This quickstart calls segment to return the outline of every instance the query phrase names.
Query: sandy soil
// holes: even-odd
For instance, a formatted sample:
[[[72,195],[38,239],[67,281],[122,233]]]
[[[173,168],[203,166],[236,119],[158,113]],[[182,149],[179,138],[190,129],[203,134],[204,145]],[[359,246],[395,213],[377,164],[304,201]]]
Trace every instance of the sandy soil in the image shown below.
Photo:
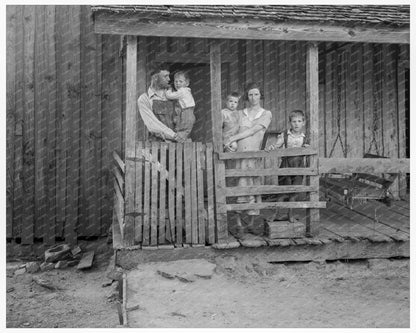
[[[176,279],[167,279],[156,272],[162,263],[145,264],[140,267],[140,278],[134,281],[141,287],[129,292],[129,302],[139,307],[128,312],[130,327],[409,327],[409,260],[378,260],[351,262],[276,264],[259,261],[249,261],[243,257],[223,255],[215,260],[216,267],[210,279],[200,279],[186,283]],[[7,327],[79,327],[117,327],[119,323],[117,306],[106,299],[110,287],[102,287],[103,283],[109,281],[104,277],[112,249],[97,255],[92,270],[80,272],[74,268],[14,276],[11,269],[7,269]],[[47,290],[32,281],[33,276],[43,278],[60,287],[58,291]]]

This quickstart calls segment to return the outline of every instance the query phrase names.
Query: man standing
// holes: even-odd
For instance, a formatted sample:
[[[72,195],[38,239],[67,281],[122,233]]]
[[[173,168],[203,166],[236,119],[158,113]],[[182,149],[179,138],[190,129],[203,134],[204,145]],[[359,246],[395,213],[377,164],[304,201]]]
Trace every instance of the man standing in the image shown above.
[[[143,93],[138,99],[138,106],[140,115],[145,125],[149,132],[149,141],[172,141],[183,142],[182,138],[178,137],[177,133],[173,132],[174,126],[173,120],[174,110],[174,104],[166,98],[166,91],[169,87],[170,78],[169,75],[170,73],[168,69],[165,65],[160,65],[151,70],[151,84],[147,92]]]

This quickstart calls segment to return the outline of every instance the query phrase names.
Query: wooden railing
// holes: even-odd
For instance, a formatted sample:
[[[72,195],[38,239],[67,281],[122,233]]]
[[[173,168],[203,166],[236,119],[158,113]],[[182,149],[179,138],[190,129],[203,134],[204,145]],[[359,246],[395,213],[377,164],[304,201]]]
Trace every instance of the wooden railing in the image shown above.
[[[300,156],[305,156],[305,160],[309,156],[317,155],[317,151],[310,148],[288,148],[269,152],[263,151],[224,153],[218,153],[219,173],[215,175],[219,185],[224,195],[222,202],[219,202],[217,197],[217,206],[219,211],[241,211],[255,209],[272,209],[281,207],[288,208],[298,208],[313,209],[326,207],[326,202],[319,201],[319,196],[308,196],[305,201],[300,201],[282,202],[277,200],[277,196],[273,202],[273,196],[268,196],[267,202],[247,203],[242,204],[236,203],[227,203],[227,198],[246,195],[264,195],[291,193],[319,193],[319,182],[311,181],[314,177],[319,178],[317,159],[313,159],[313,164],[303,168],[279,168],[280,162],[274,167],[255,169],[245,169],[231,168],[226,169],[224,161],[229,160],[258,158],[263,159],[271,157]],[[304,176],[304,180],[303,185],[261,185],[242,187],[232,186],[227,188],[225,179],[232,177],[245,177],[283,176]],[[307,219],[306,231],[310,231],[310,219]]]
[[[119,222],[124,246],[140,245],[145,246],[153,246],[165,244],[212,244],[216,242],[216,229],[214,211],[214,181],[212,144],[208,143],[204,145],[198,142],[191,142],[182,144],[150,142],[136,142],[135,156],[126,156],[125,161],[125,172],[122,174],[124,164],[117,154],[113,154],[117,165],[114,172],[115,184],[115,213]],[[121,184],[125,184],[124,192]]]

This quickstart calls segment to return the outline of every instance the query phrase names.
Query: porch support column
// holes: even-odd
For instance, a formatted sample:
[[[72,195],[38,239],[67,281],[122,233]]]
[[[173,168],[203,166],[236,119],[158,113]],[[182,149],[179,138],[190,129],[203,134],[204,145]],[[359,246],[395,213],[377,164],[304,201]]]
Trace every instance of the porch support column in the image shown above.
[[[307,107],[309,116],[310,136],[310,144],[312,149],[319,151],[318,131],[319,127],[319,90],[318,45],[315,41],[307,44],[306,75],[306,87]],[[306,215],[306,235],[308,236],[313,233],[311,228],[313,224],[319,222],[320,215],[319,214],[319,209],[308,208]],[[310,160],[310,166],[316,170],[318,170],[318,155],[311,155]],[[319,175],[315,176],[310,176],[310,185],[319,189]],[[310,202],[319,202],[319,191],[310,193]]]
[[[134,218],[130,213],[134,213],[135,177],[135,167],[134,162],[135,154],[137,110],[137,36],[127,36],[126,69],[126,110],[124,122],[125,124],[125,136],[124,140],[125,144],[125,160],[126,164],[125,175],[125,210],[123,240],[124,246],[129,246],[134,245]]]
[[[219,40],[213,40],[210,44],[210,75],[211,99],[212,138],[214,150],[214,154],[213,158],[215,170],[215,185],[216,215],[217,243],[225,242],[228,237],[228,229],[226,203],[224,189],[225,191],[225,167],[224,160],[219,160],[218,153],[222,151],[222,133],[220,112],[222,99],[221,96],[221,50]]]

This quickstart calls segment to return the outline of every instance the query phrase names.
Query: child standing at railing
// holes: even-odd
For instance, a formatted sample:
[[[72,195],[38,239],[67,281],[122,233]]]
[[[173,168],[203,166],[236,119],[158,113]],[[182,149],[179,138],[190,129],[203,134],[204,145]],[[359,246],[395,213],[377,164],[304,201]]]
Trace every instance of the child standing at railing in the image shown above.
[[[300,110],[295,110],[289,113],[290,129],[285,131],[278,136],[276,143],[265,148],[266,151],[274,150],[282,147],[286,148],[303,147],[309,146],[304,132],[305,120],[304,112]],[[282,158],[280,168],[305,168],[305,156],[288,156]],[[303,176],[299,175],[294,176],[284,176],[279,179],[279,185],[302,185],[303,181]],[[277,220],[288,220],[291,222],[295,222],[296,220],[293,216],[292,208],[291,210],[290,208],[286,217],[278,217]],[[294,194],[289,194],[289,201],[295,201],[298,197],[295,192]],[[279,201],[283,201],[284,197],[281,196]]]
[[[222,122],[222,135],[224,147],[224,151],[235,152],[237,149],[237,142],[232,142],[231,145],[227,146],[225,144],[229,139],[232,136],[238,133],[239,127],[239,117],[240,111],[237,110],[238,105],[240,97],[240,94],[236,92],[232,92],[227,96],[226,103],[226,108],[221,110]]]

